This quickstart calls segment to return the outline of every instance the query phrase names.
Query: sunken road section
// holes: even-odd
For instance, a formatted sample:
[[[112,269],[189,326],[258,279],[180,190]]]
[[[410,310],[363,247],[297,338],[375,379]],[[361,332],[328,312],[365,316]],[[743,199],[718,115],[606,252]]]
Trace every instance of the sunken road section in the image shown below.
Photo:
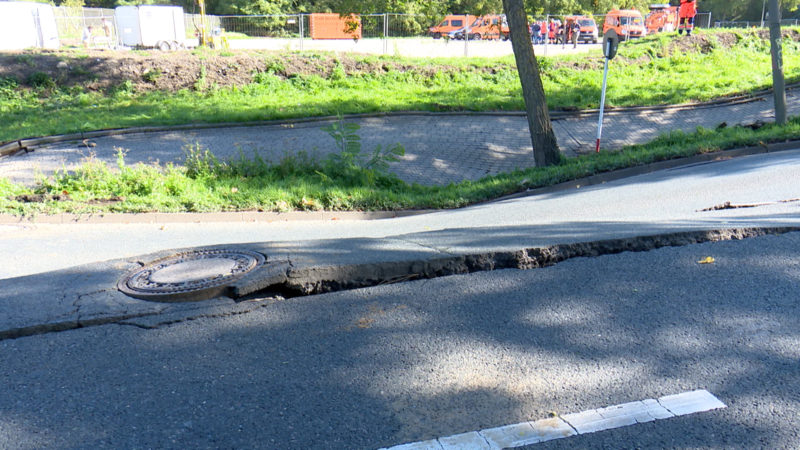
[[[56,320],[48,319],[47,311],[20,311],[21,316],[33,312],[42,319],[22,320],[15,325],[11,320],[5,329],[0,329],[0,340],[9,339],[107,324],[115,324],[151,329],[191,320],[245,314],[271,304],[270,299],[278,300],[294,297],[466,273],[504,269],[530,269],[547,267],[572,258],[601,256],[629,252],[642,252],[670,246],[674,247],[718,241],[735,240],[800,231],[800,227],[767,227],[763,228],[739,228],[681,232],[587,242],[571,243],[501,252],[446,256],[395,262],[370,262],[368,254],[362,263],[355,264],[302,266],[289,260],[271,260],[265,255],[265,261],[241,278],[222,286],[218,298],[229,297],[228,301],[208,303],[200,301],[206,294],[197,299],[182,298],[179,303],[164,303],[131,299],[129,303],[115,307],[121,301],[112,294],[122,292],[118,290],[119,279],[103,290],[79,294],[74,303],[86,301],[86,305],[64,314],[54,311]],[[53,292],[51,303],[55,309],[60,301],[59,292]],[[88,309],[91,313],[83,312],[81,308]]]
[[[422,279],[475,272],[505,269],[519,269],[524,270],[547,267],[572,258],[601,256],[626,252],[642,252],[670,246],[682,246],[707,242],[743,239],[767,235],[774,235],[800,231],[800,227],[776,227],[772,228],[746,228],[694,231],[558,245],[517,250],[512,252],[495,252],[466,255],[457,255],[431,259],[381,263],[367,262],[355,265],[294,267],[291,261],[281,261],[269,262],[228,287],[227,296],[238,299],[270,292],[289,297],[309,295]]]

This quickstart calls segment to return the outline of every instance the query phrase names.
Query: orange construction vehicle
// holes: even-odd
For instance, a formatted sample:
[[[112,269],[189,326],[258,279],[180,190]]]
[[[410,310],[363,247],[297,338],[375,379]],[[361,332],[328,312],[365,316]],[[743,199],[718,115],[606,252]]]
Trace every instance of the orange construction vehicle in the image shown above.
[[[648,33],[669,32],[676,30],[679,22],[678,7],[667,4],[653,4],[649,6],[650,12],[645,19],[646,28]]]
[[[429,33],[434,39],[438,39],[454,31],[459,30],[468,26],[475,21],[476,16],[472,15],[447,15],[444,20],[437,25],[429,28]]]
[[[615,9],[608,12],[605,18],[603,29],[604,34],[610,29],[614,29],[621,40],[644,37],[647,33],[642,15],[638,10],[623,10]]]
[[[485,15],[478,18],[472,23],[468,31],[468,35],[470,39],[496,39],[509,40],[509,27],[505,15],[500,15],[492,14],[490,15]]]
[[[584,16],[567,16],[564,20],[566,28],[568,32],[567,42],[572,42],[572,25],[576,20],[580,27],[580,32],[577,38],[577,41],[587,43],[591,42],[596,44],[598,40],[598,28],[593,18]]]

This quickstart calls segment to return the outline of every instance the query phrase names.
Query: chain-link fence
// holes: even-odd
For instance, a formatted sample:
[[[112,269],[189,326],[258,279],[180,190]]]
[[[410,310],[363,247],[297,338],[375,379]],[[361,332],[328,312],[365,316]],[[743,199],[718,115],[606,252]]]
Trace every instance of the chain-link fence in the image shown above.
[[[768,21],[762,21],[715,21],[713,26],[716,28],[751,28],[768,27],[769,25]],[[781,26],[796,26],[800,25],[800,19],[784,19],[780,21]]]
[[[339,38],[339,43],[325,42],[312,33],[312,14],[258,15],[205,15],[185,13],[184,17],[187,45],[194,45],[204,28],[207,36],[221,38],[225,46],[236,49],[300,50],[307,49],[357,51],[369,53],[398,54],[409,56],[493,56],[511,53],[510,43],[502,44],[508,34],[507,26],[499,27],[494,34],[478,32],[480,18],[467,26],[466,30],[440,40],[430,39],[428,28],[433,25],[426,16],[405,14],[367,14],[356,16],[357,32],[349,45]],[[55,7],[54,11],[62,46],[113,47],[120,43],[114,9]],[[534,44],[545,46],[538,52],[545,55],[556,46],[565,47],[601,42],[606,15],[577,16],[543,15],[532,19],[531,39]],[[755,22],[711,22],[711,13],[697,13],[694,26],[701,28],[741,26],[747,27],[760,26]],[[644,27],[646,18],[617,18],[616,22],[624,39],[638,37],[635,25]],[[573,42],[573,32],[563,29],[576,20],[581,22],[580,32],[576,32],[577,42]],[[783,25],[798,25],[798,19],[783,20]],[[416,38],[416,43],[406,42],[402,38]],[[440,48],[431,54],[434,44]],[[424,52],[419,52],[419,47],[426,47]]]
[[[116,46],[118,33],[116,29],[114,11],[113,9],[97,8],[65,7],[55,7],[53,11],[61,45],[72,46],[97,47],[112,47]]]

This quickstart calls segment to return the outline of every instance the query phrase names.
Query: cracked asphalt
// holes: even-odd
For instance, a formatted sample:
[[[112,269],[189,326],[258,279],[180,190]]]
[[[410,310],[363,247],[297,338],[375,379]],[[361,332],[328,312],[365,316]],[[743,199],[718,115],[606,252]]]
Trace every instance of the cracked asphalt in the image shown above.
[[[721,448],[797,448],[800,425],[800,310],[800,190],[800,150],[787,150],[667,169],[589,186],[577,186],[450,211],[375,221],[340,220],[276,222],[54,224],[24,223],[0,226],[0,448],[378,448],[470,431],[699,389],[715,394],[729,408],[542,444],[542,448]],[[141,301],[124,296],[114,287],[122,275],[143,263],[175,252],[178,247],[207,247],[216,245],[255,250],[327,279],[349,267],[402,268],[414,275],[426,264],[473,259],[489,267],[509,256],[549,255],[554,246],[589,250],[543,269],[482,271],[290,298],[278,289],[251,293],[242,299],[218,298],[202,302],[171,304]],[[671,246],[666,236],[681,233],[715,233],[733,229],[775,231],[771,235],[637,251],[641,235]],[[753,208],[707,209],[728,202]]]
[[[800,337],[797,283],[800,278],[800,233],[571,260],[546,269],[483,272],[298,298],[258,297],[239,305],[246,313],[233,309],[199,317],[191,315],[155,323],[133,321],[0,341],[0,381],[4,387],[0,407],[0,448],[376,448],[545,417],[552,411],[561,414],[700,388],[707,389],[728,405],[726,409],[547,443],[536,448],[723,448],[794,448],[800,439],[797,411],[800,406]],[[698,259],[713,254],[716,264],[700,265]]]

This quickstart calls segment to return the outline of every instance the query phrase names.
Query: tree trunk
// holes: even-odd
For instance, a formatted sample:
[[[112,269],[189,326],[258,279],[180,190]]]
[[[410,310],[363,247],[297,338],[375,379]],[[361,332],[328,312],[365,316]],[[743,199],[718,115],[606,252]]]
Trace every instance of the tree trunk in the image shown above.
[[[561,160],[561,155],[551,124],[538,64],[534,54],[532,43],[528,30],[527,16],[524,9],[523,0],[503,0],[503,5],[508,22],[511,40],[522,88],[534,154],[534,158],[537,166],[544,166],[558,164]]]
[[[769,0],[769,27],[771,47],[774,100],[776,123],[780,125],[785,125],[787,119],[786,106],[785,81],[784,77],[782,51],[782,41],[780,21],[780,8],[778,0]]]

